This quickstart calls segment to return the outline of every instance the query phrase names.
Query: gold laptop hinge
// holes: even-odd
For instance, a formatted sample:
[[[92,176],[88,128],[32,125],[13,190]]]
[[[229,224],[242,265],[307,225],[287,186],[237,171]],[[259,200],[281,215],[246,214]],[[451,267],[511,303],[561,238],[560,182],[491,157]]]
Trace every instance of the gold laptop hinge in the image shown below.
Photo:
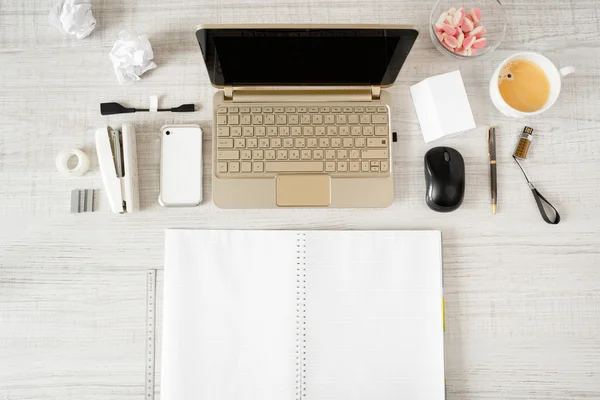
[[[224,100],[227,102],[242,103],[271,102],[365,102],[379,99],[381,91],[379,87],[350,87],[346,88],[332,87],[313,88],[299,87],[284,87],[262,88],[254,87],[244,88],[224,87]]]
[[[381,91],[381,87],[377,86],[372,86],[371,88],[372,96],[372,100],[378,100],[380,99]]]

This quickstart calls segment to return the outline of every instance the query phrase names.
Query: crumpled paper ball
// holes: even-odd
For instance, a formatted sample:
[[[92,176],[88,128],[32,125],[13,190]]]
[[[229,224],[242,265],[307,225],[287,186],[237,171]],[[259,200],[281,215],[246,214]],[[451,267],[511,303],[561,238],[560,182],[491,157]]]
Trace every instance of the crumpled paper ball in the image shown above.
[[[140,80],[140,76],[147,71],[158,66],[152,61],[153,57],[153,51],[147,35],[137,35],[135,32],[119,31],[118,38],[110,52],[109,57],[113,65],[115,73],[120,84],[130,83]]]
[[[52,9],[49,16],[49,20],[51,24],[60,30],[64,30],[67,34],[75,35],[78,39],[82,39],[88,36],[94,29],[96,25],[96,20],[93,16],[91,9],[91,0],[60,0]]]

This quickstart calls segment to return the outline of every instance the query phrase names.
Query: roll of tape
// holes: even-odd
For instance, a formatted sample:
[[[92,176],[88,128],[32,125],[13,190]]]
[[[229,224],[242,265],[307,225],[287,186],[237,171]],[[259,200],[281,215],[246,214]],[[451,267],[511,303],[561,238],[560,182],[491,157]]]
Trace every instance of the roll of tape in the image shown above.
[[[66,176],[82,176],[88,171],[90,163],[89,157],[82,150],[76,149],[70,149],[66,150],[62,150],[57,156],[56,159],[56,166],[58,171],[62,174]],[[77,164],[73,169],[69,168],[68,163],[69,159],[74,155],[77,159]]]

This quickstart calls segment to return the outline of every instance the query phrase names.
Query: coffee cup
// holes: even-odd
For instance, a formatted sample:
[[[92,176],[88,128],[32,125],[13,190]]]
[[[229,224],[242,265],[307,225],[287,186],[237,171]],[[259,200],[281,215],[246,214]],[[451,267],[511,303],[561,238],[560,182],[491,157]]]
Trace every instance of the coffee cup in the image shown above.
[[[519,52],[504,60],[495,71],[490,81],[489,91],[491,99],[496,108],[506,116],[519,119],[529,116],[540,114],[549,109],[557,100],[561,90],[562,78],[574,72],[575,68],[572,66],[562,68],[558,68],[547,58],[540,54],[533,52]],[[535,111],[527,112],[514,108],[506,102],[501,93],[499,86],[499,81],[501,74],[505,71],[508,64],[519,60],[523,60],[531,62],[541,69],[547,78],[549,85],[549,93],[545,102]]]

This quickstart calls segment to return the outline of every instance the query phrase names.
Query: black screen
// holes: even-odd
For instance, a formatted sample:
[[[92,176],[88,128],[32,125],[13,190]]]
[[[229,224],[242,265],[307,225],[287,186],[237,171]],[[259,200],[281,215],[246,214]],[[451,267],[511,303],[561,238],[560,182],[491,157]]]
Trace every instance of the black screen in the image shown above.
[[[220,86],[281,85],[389,85],[393,83],[417,37],[417,31],[412,29],[267,29],[198,29],[197,36],[212,84]]]

